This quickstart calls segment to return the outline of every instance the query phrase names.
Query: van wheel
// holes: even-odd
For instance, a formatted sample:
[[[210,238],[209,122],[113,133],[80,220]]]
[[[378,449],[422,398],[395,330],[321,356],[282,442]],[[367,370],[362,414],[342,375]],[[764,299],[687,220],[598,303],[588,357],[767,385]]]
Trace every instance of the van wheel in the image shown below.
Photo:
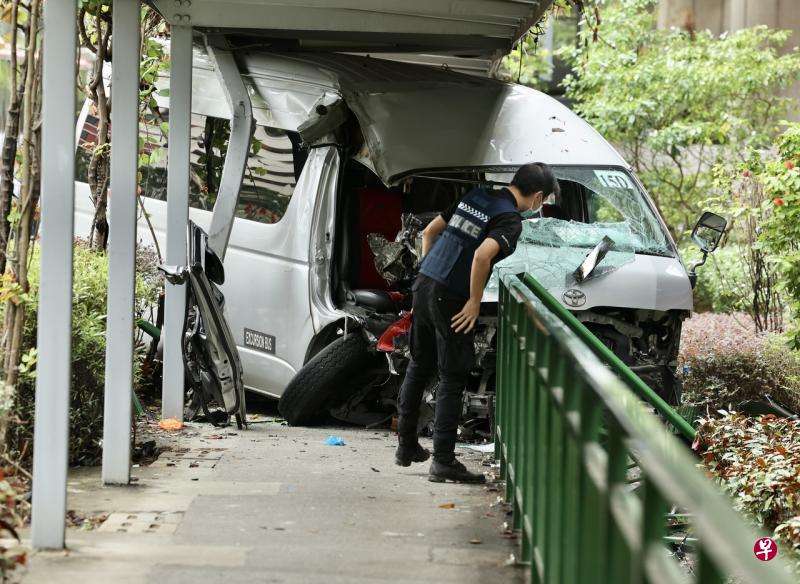
[[[357,331],[336,340],[322,349],[300,369],[284,390],[278,404],[279,413],[293,426],[310,426],[320,423],[331,406],[344,400],[360,388],[352,385],[353,379],[373,362],[374,356],[369,353],[361,332]]]

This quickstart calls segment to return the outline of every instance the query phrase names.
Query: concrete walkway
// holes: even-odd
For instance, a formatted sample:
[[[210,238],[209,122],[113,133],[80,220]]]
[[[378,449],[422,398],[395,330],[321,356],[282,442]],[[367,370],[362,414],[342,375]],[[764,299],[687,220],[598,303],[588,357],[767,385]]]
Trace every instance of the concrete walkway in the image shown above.
[[[188,584],[202,581],[223,583],[319,583],[434,582],[438,583],[525,582],[525,570],[507,563],[511,554],[518,554],[515,540],[502,537],[506,509],[496,501],[500,492],[496,485],[478,486],[429,483],[426,463],[405,469],[393,465],[395,438],[386,431],[328,428],[291,428],[262,418],[247,431],[220,430],[201,423],[169,436],[173,450],[165,450],[153,465],[134,469],[136,480],[131,487],[99,487],[99,469],[81,469],[70,475],[68,508],[75,511],[67,536],[69,551],[33,554],[22,582],[28,584],[74,583],[79,584]],[[482,455],[459,448],[461,459],[472,468],[480,467]],[[346,440],[344,447],[326,446],[323,441],[333,433]]]

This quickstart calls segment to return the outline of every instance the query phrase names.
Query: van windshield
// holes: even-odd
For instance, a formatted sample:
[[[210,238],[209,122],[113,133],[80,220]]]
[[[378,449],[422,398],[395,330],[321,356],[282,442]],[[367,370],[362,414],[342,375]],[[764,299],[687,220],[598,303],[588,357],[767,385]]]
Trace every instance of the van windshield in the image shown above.
[[[527,221],[520,241],[535,244],[592,248],[607,234],[615,243],[614,250],[632,253],[673,257],[674,253],[665,233],[650,206],[630,175],[622,169],[610,168],[573,167],[552,167],[559,182],[561,192],[547,198],[536,218],[531,221]],[[486,179],[507,184],[513,176],[513,172],[486,172]]]
[[[541,209],[531,218],[523,221],[523,229],[515,253],[498,263],[489,283],[489,289],[497,286],[498,272],[531,273],[548,289],[558,289],[575,285],[573,273],[582,262],[589,251],[607,237],[613,241],[612,247],[599,264],[594,277],[606,274],[634,261],[637,254],[674,257],[668,238],[651,208],[633,178],[621,169],[581,167],[552,167],[559,182],[560,192],[547,197]],[[486,172],[486,180],[501,183],[509,183],[514,173],[500,172]]]

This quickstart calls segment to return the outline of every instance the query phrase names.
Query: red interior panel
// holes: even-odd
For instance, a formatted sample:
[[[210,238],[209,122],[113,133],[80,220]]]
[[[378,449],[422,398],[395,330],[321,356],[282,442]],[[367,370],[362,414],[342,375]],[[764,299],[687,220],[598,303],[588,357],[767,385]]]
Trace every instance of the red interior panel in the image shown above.
[[[360,259],[359,280],[355,288],[371,288],[384,289],[388,287],[386,282],[375,269],[373,255],[367,240],[367,235],[371,233],[379,233],[385,236],[389,241],[393,241],[401,227],[401,216],[402,210],[401,193],[369,188],[358,191],[359,203],[359,239]]]

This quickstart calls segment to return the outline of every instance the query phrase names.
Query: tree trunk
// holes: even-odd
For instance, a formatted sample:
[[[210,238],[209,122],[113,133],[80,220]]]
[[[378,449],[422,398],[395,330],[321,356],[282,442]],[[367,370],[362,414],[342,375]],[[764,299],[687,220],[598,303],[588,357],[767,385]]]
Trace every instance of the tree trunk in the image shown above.
[[[11,207],[13,192],[13,183],[17,149],[17,142],[19,131],[20,112],[19,101],[24,85],[18,84],[17,75],[17,27],[19,0],[12,0],[11,12],[10,65],[10,99],[5,122],[4,135],[0,160],[0,274],[5,272],[10,225],[8,218]]]
[[[110,166],[109,147],[109,135],[111,100],[106,94],[103,76],[103,68],[110,52],[111,23],[103,19],[99,10],[95,16],[98,41],[93,76],[89,88],[91,97],[97,109],[98,120],[97,143],[88,167],[88,180],[95,207],[95,213],[90,235],[90,245],[95,249],[106,249],[108,239],[107,202]]]
[[[37,58],[39,23],[41,0],[32,0],[29,19],[25,67],[25,87],[22,106],[22,157],[21,161],[22,185],[20,196],[20,218],[15,230],[14,251],[10,258],[12,271],[23,293],[29,292],[28,267],[32,221],[36,206],[39,173],[38,162],[38,115],[37,107],[40,103],[39,95],[41,91],[41,66]],[[6,309],[5,373],[7,386],[15,386],[18,378],[18,368],[24,331],[25,313],[24,304],[9,302]]]

